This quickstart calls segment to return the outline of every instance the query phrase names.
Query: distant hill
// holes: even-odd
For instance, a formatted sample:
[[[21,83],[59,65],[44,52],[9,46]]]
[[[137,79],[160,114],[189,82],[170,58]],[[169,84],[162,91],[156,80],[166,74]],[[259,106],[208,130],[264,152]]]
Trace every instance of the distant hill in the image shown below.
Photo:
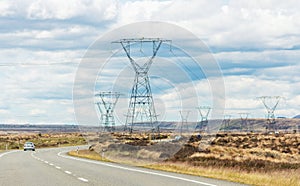
[[[295,118],[300,119],[300,115],[297,115],[292,118]]]

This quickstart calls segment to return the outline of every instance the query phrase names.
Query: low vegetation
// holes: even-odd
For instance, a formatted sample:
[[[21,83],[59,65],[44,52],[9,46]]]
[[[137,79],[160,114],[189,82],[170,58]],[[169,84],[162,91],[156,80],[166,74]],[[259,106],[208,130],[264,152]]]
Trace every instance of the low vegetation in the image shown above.
[[[168,140],[171,134],[160,135],[159,140],[153,140],[149,140],[154,136],[148,136],[144,134],[132,134],[114,133],[100,135],[99,142],[91,146],[89,150],[85,150],[80,156],[92,159],[101,159],[105,154],[105,158],[118,163],[127,163],[144,167],[187,174],[209,177],[254,185],[273,185],[300,186],[300,134],[275,134],[233,133],[222,133],[216,134],[213,138],[203,135],[199,137],[195,135],[190,138],[183,139],[184,143],[176,142]],[[87,156],[90,152],[94,156]],[[159,141],[165,139],[165,142]]]
[[[110,160],[108,160],[103,157],[98,153],[94,151],[86,150],[80,150],[76,151],[72,151],[68,152],[68,155],[78,157],[90,159],[94,160],[103,161],[109,162],[108,161]]]
[[[0,137],[0,150],[22,149],[23,148],[23,144],[27,141],[31,141],[35,144],[36,148],[55,147],[66,146],[81,145],[86,144],[86,141],[84,137],[79,133],[48,133],[50,134],[34,133],[29,134],[27,133],[23,133],[21,134],[1,134]]]
[[[294,169],[278,170],[280,171],[275,170],[255,171],[244,171],[246,170],[236,168],[218,167],[214,165],[206,166],[193,166],[188,163],[180,163],[178,162],[173,164],[168,163],[164,163],[156,164],[145,166],[147,168],[155,169],[173,172],[193,175],[226,180],[236,182],[253,185],[264,186],[272,186],[276,185],[285,186],[300,186],[300,169]]]

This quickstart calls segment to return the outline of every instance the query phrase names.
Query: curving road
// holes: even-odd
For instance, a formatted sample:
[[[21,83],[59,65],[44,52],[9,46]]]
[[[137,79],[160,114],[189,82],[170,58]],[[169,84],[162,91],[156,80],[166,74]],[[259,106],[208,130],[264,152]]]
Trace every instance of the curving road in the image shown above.
[[[241,185],[241,184],[206,178],[166,172],[146,169],[111,163],[107,163],[67,156],[66,152],[78,148],[76,147],[69,147],[65,148],[38,149],[34,152],[13,151],[5,152],[0,154],[0,185],[7,186],[32,186],[50,186],[54,185],[59,186],[78,186],[83,185],[116,186],[152,186],[156,185],[171,186],[183,186],[192,185],[213,186],[218,185],[222,186]]]

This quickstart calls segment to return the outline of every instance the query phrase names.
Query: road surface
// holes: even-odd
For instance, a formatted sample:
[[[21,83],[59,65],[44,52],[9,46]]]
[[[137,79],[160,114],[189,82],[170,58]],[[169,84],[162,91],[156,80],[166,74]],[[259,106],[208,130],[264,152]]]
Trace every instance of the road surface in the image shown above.
[[[195,185],[210,186],[220,185],[221,186],[241,185],[241,184],[206,178],[166,172],[134,167],[112,163],[108,163],[66,156],[66,151],[74,150],[78,147],[68,147],[66,148],[60,148],[38,149],[34,152],[26,151],[12,151],[0,153],[0,185],[7,186],[54,186],[79,186],[83,185],[116,186],[191,186]]]

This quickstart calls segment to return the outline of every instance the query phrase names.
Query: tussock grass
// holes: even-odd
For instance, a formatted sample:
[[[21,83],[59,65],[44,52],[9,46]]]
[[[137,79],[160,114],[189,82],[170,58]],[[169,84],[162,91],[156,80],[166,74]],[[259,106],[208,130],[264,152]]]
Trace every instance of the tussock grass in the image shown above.
[[[300,186],[300,169],[291,169],[276,171],[277,170],[255,171],[247,171],[236,168],[221,167],[205,166],[193,166],[189,163],[175,162],[162,162],[164,163],[144,165],[140,167],[172,172],[212,178],[225,180],[247,184],[261,186],[272,186],[276,185],[285,186]],[[101,161],[110,161],[101,157],[100,154],[94,151],[86,150],[80,150],[78,151],[72,151],[68,153],[69,155],[84,158]],[[118,162],[119,163],[126,163],[126,161]],[[133,166],[132,162],[129,163]]]
[[[206,177],[220,179],[252,185],[263,186],[271,186],[275,185],[286,186],[300,186],[300,134],[281,134],[277,136],[272,134],[240,133],[217,134],[208,146],[205,142],[206,134],[202,134],[202,138],[193,135],[186,144],[182,144],[176,153],[164,158],[159,158],[165,149],[178,146],[164,146],[164,143],[156,143],[152,141],[145,135],[115,133],[108,137],[104,135],[99,142],[88,150],[80,152],[73,152],[73,155],[81,157],[103,161],[107,161],[100,156],[102,151],[105,150],[105,157],[114,162],[154,169]],[[165,161],[161,160],[168,159]]]

